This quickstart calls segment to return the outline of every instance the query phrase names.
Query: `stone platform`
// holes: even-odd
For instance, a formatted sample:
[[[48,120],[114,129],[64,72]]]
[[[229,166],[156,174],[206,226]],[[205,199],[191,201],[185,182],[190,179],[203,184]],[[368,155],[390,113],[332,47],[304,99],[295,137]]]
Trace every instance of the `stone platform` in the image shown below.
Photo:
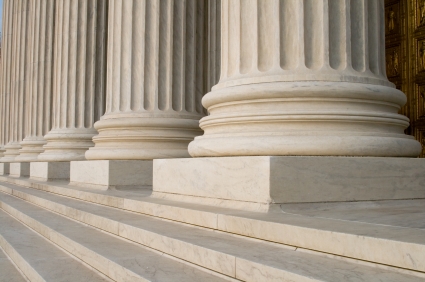
[[[334,157],[289,157],[255,156],[253,157],[233,157],[154,160],[154,168],[153,191],[155,196],[163,198],[247,209],[260,210],[266,210],[275,204],[309,202],[334,202],[409,199],[425,199],[425,159],[411,158]]]
[[[262,213],[173,201],[152,197],[150,189],[115,190],[101,190],[71,186],[59,181],[44,182],[23,178],[0,177],[0,245],[17,266],[31,279],[52,277],[56,272],[88,279],[89,272],[80,272],[81,265],[76,264],[71,268],[66,264],[55,264],[59,257],[65,262],[72,255],[92,268],[91,281],[123,281],[131,279],[153,281],[286,281],[423,281],[425,277],[425,200],[399,200],[350,203],[284,204],[272,212]],[[44,266],[34,262],[33,252],[29,252],[25,246],[44,247],[45,262]],[[37,243],[41,237],[37,233],[54,244]],[[13,236],[14,229],[20,236]]]

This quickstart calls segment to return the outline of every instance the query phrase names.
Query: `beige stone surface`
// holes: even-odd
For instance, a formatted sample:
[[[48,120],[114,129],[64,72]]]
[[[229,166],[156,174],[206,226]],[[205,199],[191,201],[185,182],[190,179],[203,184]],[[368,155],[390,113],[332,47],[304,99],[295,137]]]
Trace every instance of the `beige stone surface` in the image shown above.
[[[227,281],[219,276],[208,273],[159,253],[141,247],[132,242],[117,238],[88,226],[80,224],[76,222],[12,197],[0,194],[2,209],[27,225],[38,233],[92,267],[116,281]]]
[[[334,261],[310,252],[296,252],[294,247],[279,246],[268,243],[260,242],[227,234],[212,232],[208,230],[183,225],[104,207],[90,204],[41,192],[23,188],[14,188],[12,192],[15,196],[68,217],[88,224],[117,235],[183,259],[220,272],[225,273],[229,266],[236,265],[233,275],[249,282],[248,276],[256,277],[255,281],[265,281],[287,277],[295,277],[301,279],[308,277],[323,281],[335,281],[357,277],[361,281],[370,281],[374,276],[384,281],[390,281],[400,279],[410,279],[419,281],[421,279],[394,273],[392,269],[377,267],[366,267],[359,263],[353,265],[341,259]],[[400,245],[402,249],[415,257],[420,252],[409,252]],[[328,270],[338,268],[338,273],[335,274]],[[232,263],[228,264],[228,259],[237,259]],[[361,245],[368,247],[366,242]]]
[[[330,217],[312,217],[288,213],[284,205],[280,211],[264,213],[242,211],[155,199],[134,192],[113,190],[99,191],[65,186],[41,184],[34,183],[33,188],[111,207],[133,211],[160,218],[196,225],[243,236],[297,247],[299,251],[310,250],[315,254],[336,254],[330,258],[341,260],[352,258],[349,262],[364,265],[364,261],[376,262],[368,265],[392,271],[412,273],[413,272],[388,266],[395,266],[407,269],[420,269],[423,259],[425,241],[423,220],[415,223],[410,218],[425,212],[423,200],[388,201],[386,205],[382,204],[382,209],[376,211],[369,206],[363,206],[364,210],[360,218],[370,218],[377,214],[395,219],[387,222],[369,221],[359,222],[358,217],[351,220],[342,220]],[[133,227],[148,225],[142,229],[152,230],[157,224],[152,224],[150,219],[142,220],[133,215],[124,216],[117,209],[112,212],[105,212],[98,206],[91,208],[80,202],[75,207],[79,212],[69,209],[72,200],[58,200],[57,196],[48,196],[42,192],[32,191],[28,189],[2,185],[0,190],[28,201],[114,233],[121,229],[119,224],[131,225],[132,233],[121,233],[121,236],[135,236],[140,232],[145,235],[133,238],[151,246],[162,246],[155,240],[151,241],[142,239],[155,235],[142,230],[138,231]],[[301,204],[308,206],[302,210],[316,209],[320,211],[314,204]],[[8,178],[22,186],[28,181]],[[174,231],[163,231],[167,237],[173,237]],[[199,231],[193,232],[200,238],[205,238]],[[342,207],[336,210],[335,214],[341,213]],[[344,209],[348,211],[354,210],[349,206]],[[62,207],[57,204],[63,204],[69,208]],[[171,247],[172,252],[179,250]],[[126,205],[131,201],[133,205]],[[402,226],[399,222],[406,222]],[[195,243],[191,239],[187,242]],[[230,252],[225,248],[225,253]]]
[[[11,76],[12,52],[12,46],[13,40],[12,36],[14,29],[13,25],[14,5],[15,1],[11,0],[5,0],[2,9],[3,14],[2,23],[2,44],[1,77],[0,100],[0,105],[1,109],[0,116],[0,159],[4,156],[5,149],[4,147],[9,141],[9,128],[10,109],[9,102],[11,90]]]
[[[0,273],[2,274],[3,278],[1,278],[5,281],[10,282],[26,282],[27,280],[23,277],[15,266],[9,258],[5,255],[4,250],[2,252],[2,248],[0,248]]]
[[[57,179],[68,180],[70,177],[70,162],[30,162],[30,178],[44,181],[53,180],[59,180]]]
[[[201,119],[200,126],[204,131],[204,135],[196,138],[189,146],[189,153],[194,157],[247,156],[270,155],[416,157],[421,153],[421,145],[412,137],[404,134],[404,129],[408,127],[408,118],[397,113],[406,102],[406,96],[389,82],[386,76],[384,51],[385,45],[384,28],[384,0],[362,2],[348,7],[345,1],[238,1],[224,0],[222,6],[222,60],[220,81],[202,100],[203,106],[208,109],[209,115]]]
[[[27,0],[11,1],[9,8],[12,13],[12,33],[8,39],[12,39],[11,52],[11,63],[7,69],[7,72],[10,72],[10,77],[6,78],[6,96],[8,96],[4,105],[7,117],[6,122],[9,124],[6,130],[9,130],[7,143],[4,147],[5,151],[4,156],[0,161],[7,162],[15,161],[15,157],[19,155],[19,150],[23,147],[19,144],[25,136],[25,126],[28,113],[23,109],[28,102],[27,92],[29,83],[29,67],[30,63],[29,56],[30,41],[31,35],[29,31],[31,25],[30,20],[31,1]],[[11,92],[7,93],[8,89]]]
[[[126,161],[114,160],[100,160],[96,161],[72,161],[71,164],[70,181],[71,185],[75,185],[87,187],[92,187],[101,189],[116,188],[134,188],[152,185],[152,170],[153,164],[152,160],[130,160]]]
[[[10,168],[9,166],[10,171],[9,173],[11,177],[28,177],[30,174],[30,163],[26,163],[26,162],[21,163],[13,162],[14,163],[10,163]]]
[[[43,147],[45,151],[38,156],[39,161],[61,161],[84,160],[84,152],[93,145],[92,138],[96,133],[93,125],[104,112],[106,60],[105,56],[106,48],[106,1],[57,1],[55,8],[55,13],[58,19],[55,28],[54,43],[53,92],[52,129],[43,137],[48,143]]]
[[[110,4],[109,22],[106,113],[94,126],[100,133],[93,138],[95,146],[87,151],[86,158],[90,160],[146,160],[158,158],[189,157],[187,146],[194,137],[201,134],[198,122],[205,113],[200,101],[206,90],[206,64],[204,58],[207,54],[204,16],[206,10],[205,1],[173,1],[130,1],[112,0]],[[134,49],[134,45],[140,46]]]
[[[29,78],[27,90],[28,100],[24,106],[24,110],[27,112],[26,131],[26,137],[19,143],[22,147],[19,152],[19,156],[16,157],[16,161],[36,161],[38,154],[44,151],[43,146],[46,142],[43,136],[49,132],[51,128],[52,113],[51,108],[52,104],[53,54],[54,22],[54,0],[33,0],[29,2],[31,6],[29,17],[30,24],[28,31],[31,39],[28,43],[31,47],[29,51]]]
[[[10,163],[0,163],[0,175],[8,175],[9,173],[9,171]]]
[[[247,157],[198,158],[192,159],[160,159],[154,160],[154,167],[153,192],[155,196],[178,200],[188,200],[193,202],[231,207],[236,204],[240,208],[255,209],[267,209],[267,205],[285,203],[336,201],[353,201],[403,199],[425,198],[425,160],[410,158],[372,158],[340,157],[284,157],[255,156]]]
[[[31,281],[112,281],[109,279],[104,279],[94,269],[90,269],[70,256],[65,252],[41,237],[18,221],[5,213],[4,211],[0,211],[0,245],[29,280]],[[10,270],[1,274],[1,280],[6,282],[3,275],[10,273]]]

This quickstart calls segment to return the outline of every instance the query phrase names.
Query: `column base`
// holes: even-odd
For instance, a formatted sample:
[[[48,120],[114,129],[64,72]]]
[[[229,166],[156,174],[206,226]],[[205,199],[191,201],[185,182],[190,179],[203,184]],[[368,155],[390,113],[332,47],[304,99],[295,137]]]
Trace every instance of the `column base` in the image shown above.
[[[43,181],[56,180],[68,180],[70,177],[70,162],[31,162],[30,167],[30,178]]]
[[[38,159],[38,155],[44,151],[43,147],[46,143],[46,141],[41,137],[28,137],[23,140],[20,144],[23,148],[19,150],[20,155],[15,158],[15,161],[20,162],[36,162]]]
[[[22,147],[21,146],[18,142],[10,142],[12,143],[8,143],[4,148],[5,150],[4,155],[0,160],[2,162],[14,162],[16,157],[19,155],[19,151]]]
[[[13,177],[28,177],[30,174],[30,163],[26,162],[12,162],[14,163],[10,163],[10,176]]]
[[[381,200],[410,199],[425,198],[425,159],[411,158],[333,157],[302,157],[254,156],[252,157],[229,157],[186,159],[166,159],[154,160],[153,196],[170,199],[192,201],[199,203],[253,210],[267,210],[275,204],[310,202],[360,201]]]
[[[0,175],[8,175],[9,173],[9,171],[10,163],[0,163]]]
[[[152,186],[152,170],[153,164],[152,160],[130,160],[126,161],[120,160],[98,160],[96,161],[71,161],[70,185],[74,185],[99,189],[120,188],[134,188],[142,186]]]

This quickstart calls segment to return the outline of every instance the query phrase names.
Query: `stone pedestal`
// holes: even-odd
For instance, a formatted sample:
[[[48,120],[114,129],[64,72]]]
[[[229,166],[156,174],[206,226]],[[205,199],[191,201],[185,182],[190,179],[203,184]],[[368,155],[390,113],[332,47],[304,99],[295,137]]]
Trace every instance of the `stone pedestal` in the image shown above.
[[[10,163],[10,176],[13,177],[28,177],[30,174],[30,163],[26,162],[14,162]]]
[[[100,189],[117,188],[136,188],[142,186],[152,186],[152,160],[132,160],[128,161],[112,160],[100,160],[96,161],[71,161],[70,185],[89,187]]]
[[[199,158],[193,159],[162,159],[154,160],[153,183],[153,196],[235,208],[259,210],[267,210],[272,204],[311,202],[360,201],[407,199],[416,199],[425,198],[425,159],[413,158],[340,157],[329,157],[254,156],[246,157]]]
[[[9,173],[9,171],[10,163],[0,163],[0,175],[8,175]]]
[[[31,162],[30,167],[30,178],[37,180],[47,181],[50,180],[66,180],[70,178],[70,162]]]

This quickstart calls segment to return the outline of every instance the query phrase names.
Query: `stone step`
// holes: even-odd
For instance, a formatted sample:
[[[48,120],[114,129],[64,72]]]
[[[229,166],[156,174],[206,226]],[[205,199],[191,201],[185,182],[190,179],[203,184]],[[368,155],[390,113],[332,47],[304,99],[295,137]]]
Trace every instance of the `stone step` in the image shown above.
[[[87,267],[57,247],[4,212],[0,210],[0,245],[8,256],[28,279],[30,281],[111,281],[108,278],[104,278],[96,271]],[[0,281],[26,281],[9,261],[10,267],[3,272],[0,265]],[[16,276],[19,275],[20,279]]]
[[[149,190],[142,190],[125,191],[113,190],[101,191],[70,186],[63,182],[41,182],[28,179],[17,179],[5,177],[0,177],[0,181],[6,182],[74,198],[85,201],[162,218],[262,240],[268,241],[350,258],[422,272],[425,273],[425,230],[421,229],[353,221],[337,220],[329,218],[321,218],[285,213],[281,210],[275,212],[261,213],[242,211],[172,201],[150,197]]]
[[[201,228],[163,220],[147,216],[85,202],[23,187],[6,187],[2,184],[0,191],[13,194],[15,196],[42,207],[106,231],[184,260],[235,278],[247,281],[253,276],[259,281],[265,281],[271,278],[279,279],[293,275],[295,280],[307,277],[320,281],[341,281],[348,278],[360,278],[364,281],[368,281],[378,278],[388,281],[394,281],[416,279],[409,275],[404,275],[387,270],[360,265],[306,253],[294,247],[286,246],[286,247]],[[335,267],[339,270],[336,274],[332,271]]]
[[[0,271],[1,277],[0,281],[11,282],[23,282],[28,281],[19,271],[8,257],[2,250],[0,247]]]
[[[92,267],[115,281],[228,281],[224,279],[195,267],[174,259],[159,252],[155,252],[132,242],[119,238],[86,225],[82,224],[36,206],[15,197],[1,193],[0,198],[0,208],[38,233]],[[85,281],[83,280],[73,279],[72,281]],[[4,228],[9,231],[14,228]]]

